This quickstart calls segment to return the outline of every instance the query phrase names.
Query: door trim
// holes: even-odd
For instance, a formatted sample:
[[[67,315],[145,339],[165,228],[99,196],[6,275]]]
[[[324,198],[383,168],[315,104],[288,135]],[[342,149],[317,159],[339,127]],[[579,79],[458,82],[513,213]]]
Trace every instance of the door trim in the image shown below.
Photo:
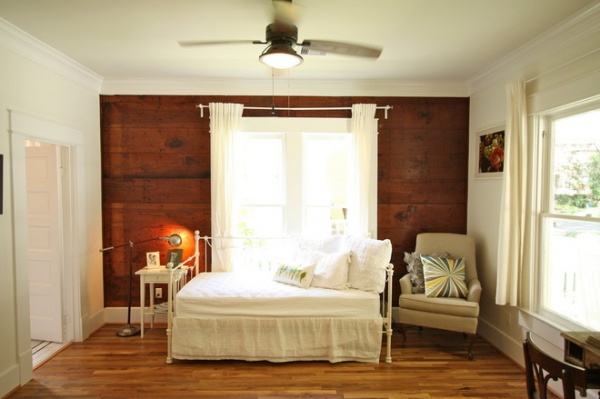
[[[69,166],[70,172],[68,186],[70,190],[64,199],[64,218],[63,229],[65,248],[64,276],[68,276],[65,282],[65,314],[69,314],[71,320],[67,320],[66,340],[82,341],[82,316],[81,290],[85,277],[84,273],[85,257],[82,251],[82,243],[86,242],[85,231],[85,212],[79,204],[84,204],[85,197],[83,171],[83,133],[76,129],[9,109],[9,135],[11,150],[12,187],[13,197],[13,240],[15,255],[16,304],[17,316],[17,338],[21,383],[23,384],[32,379],[32,369],[29,320],[30,315],[29,304],[28,269],[24,267],[26,258],[27,223],[26,216],[25,157],[25,140],[33,140],[57,145],[69,152]]]

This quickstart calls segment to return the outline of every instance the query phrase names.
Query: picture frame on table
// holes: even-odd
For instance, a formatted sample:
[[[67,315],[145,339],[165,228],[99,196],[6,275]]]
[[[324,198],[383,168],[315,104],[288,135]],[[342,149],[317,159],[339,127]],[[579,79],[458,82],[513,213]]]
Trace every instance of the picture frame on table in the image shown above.
[[[167,253],[167,256],[165,264],[169,267],[169,263],[170,265],[171,263],[173,268],[177,267],[182,261],[183,257],[183,249],[169,249]]]
[[[505,133],[504,126],[500,125],[478,131],[474,139],[474,157],[473,161],[475,172],[475,178],[502,178],[504,170],[505,138]]]
[[[147,267],[150,268],[158,268],[160,265],[160,253],[159,251],[155,251],[153,252],[148,252],[146,253]]]

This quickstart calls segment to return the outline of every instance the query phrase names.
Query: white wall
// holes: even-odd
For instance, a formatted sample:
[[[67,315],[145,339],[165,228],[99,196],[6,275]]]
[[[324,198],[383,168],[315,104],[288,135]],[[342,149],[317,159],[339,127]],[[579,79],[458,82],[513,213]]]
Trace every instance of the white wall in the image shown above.
[[[4,211],[0,218],[0,297],[1,308],[0,317],[0,398],[31,378],[31,365],[27,358],[30,354],[28,315],[28,284],[16,270],[24,265],[16,264],[15,249],[26,237],[14,237],[13,198],[11,183],[12,168],[11,161],[11,136],[9,122],[9,109],[78,130],[83,134],[82,143],[83,171],[79,170],[83,196],[79,218],[80,249],[78,266],[81,279],[78,296],[82,309],[82,319],[75,322],[81,326],[81,335],[84,339],[93,330],[99,327],[98,315],[103,315],[103,292],[101,255],[98,251],[101,246],[101,185],[100,152],[99,90],[79,83],[58,73],[31,61],[14,49],[0,45],[0,154],[4,155],[3,191],[4,201]],[[24,168],[24,164],[15,164],[14,168]]]
[[[597,3],[579,16],[566,22],[514,52],[492,68],[471,81],[472,91],[470,105],[470,168],[468,200],[468,233],[476,237],[478,244],[478,260],[479,276],[483,286],[479,331],[480,335],[518,362],[522,364],[522,344],[524,328],[533,328],[533,324],[544,326],[547,340],[557,346],[563,345],[559,329],[533,319],[513,307],[495,305],[499,211],[502,179],[478,179],[474,177],[475,139],[478,132],[497,125],[504,125],[506,109],[505,84],[510,81],[521,79],[527,81],[528,112],[538,112],[595,96],[600,95],[600,8]],[[554,350],[560,356],[560,347]]]

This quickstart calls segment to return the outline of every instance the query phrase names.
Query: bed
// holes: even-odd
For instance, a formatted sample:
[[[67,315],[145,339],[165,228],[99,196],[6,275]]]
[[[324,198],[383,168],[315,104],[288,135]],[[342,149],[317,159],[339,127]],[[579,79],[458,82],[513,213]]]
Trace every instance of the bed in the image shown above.
[[[168,338],[167,364],[175,360],[236,360],[280,362],[326,360],[333,363],[346,361],[379,362],[383,343],[382,335],[385,331],[387,340],[385,361],[391,363],[391,310],[393,265],[389,262],[391,255],[391,244],[388,239],[380,241],[358,237],[337,237],[319,241],[312,240],[308,252],[303,248],[304,260],[291,266],[280,265],[275,272],[211,272],[199,273],[177,291],[173,302],[169,293],[167,334]],[[308,261],[305,254],[319,252],[318,261]],[[347,267],[346,275],[340,272],[340,264]],[[168,291],[174,292],[171,283]],[[199,239],[196,232],[196,248]]]

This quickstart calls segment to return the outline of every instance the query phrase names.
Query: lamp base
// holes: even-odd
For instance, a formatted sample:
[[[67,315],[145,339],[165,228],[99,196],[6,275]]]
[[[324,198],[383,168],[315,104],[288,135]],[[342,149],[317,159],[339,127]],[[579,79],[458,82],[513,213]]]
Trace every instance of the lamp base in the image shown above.
[[[141,330],[139,326],[129,324],[121,327],[118,329],[116,335],[122,337],[127,337],[136,335],[140,334]]]

